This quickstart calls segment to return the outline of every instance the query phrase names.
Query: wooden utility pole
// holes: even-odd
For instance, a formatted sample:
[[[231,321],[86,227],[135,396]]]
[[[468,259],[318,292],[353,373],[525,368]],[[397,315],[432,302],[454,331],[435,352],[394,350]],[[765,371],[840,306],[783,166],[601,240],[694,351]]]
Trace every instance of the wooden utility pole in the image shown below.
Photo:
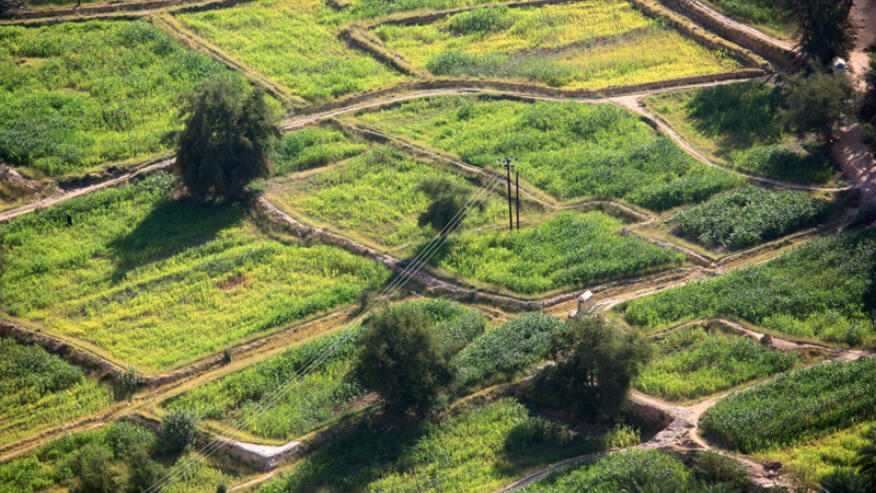
[[[517,161],[517,157],[513,157],[505,156],[502,161],[503,165],[506,169],[507,197],[508,201],[509,219],[509,231],[513,231],[514,227],[513,218],[512,197],[511,192],[511,178],[510,171],[513,166],[513,161]]]
[[[520,228],[520,211],[519,188],[519,170],[515,170],[515,182],[516,190],[515,194],[516,208],[517,219],[516,224],[518,232]]]

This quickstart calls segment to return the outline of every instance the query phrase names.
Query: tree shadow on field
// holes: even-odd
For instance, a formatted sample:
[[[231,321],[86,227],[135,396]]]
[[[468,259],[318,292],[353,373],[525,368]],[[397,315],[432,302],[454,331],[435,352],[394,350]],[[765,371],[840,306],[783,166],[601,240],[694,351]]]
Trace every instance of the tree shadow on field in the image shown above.
[[[360,423],[353,429],[332,440],[302,461],[288,477],[284,490],[290,493],[301,492],[324,491],[350,492],[367,490],[369,485],[389,473],[403,473],[408,471],[419,462],[417,456],[405,461],[405,454],[418,443],[428,430],[428,425],[420,421],[413,421],[400,424],[390,424],[384,419],[378,419],[377,422]]]
[[[121,282],[129,271],[145,264],[168,258],[185,250],[202,245],[214,239],[222,230],[239,224],[247,214],[245,209],[240,203],[199,203],[190,201],[169,200],[158,203],[129,233],[114,240],[108,244],[116,269],[112,276],[112,282]]]
[[[695,128],[701,133],[718,139],[720,148],[724,151],[747,148],[755,144],[773,144],[781,140],[783,132],[779,109],[784,101],[779,89],[753,82],[718,86],[702,89],[689,101],[688,106]]]

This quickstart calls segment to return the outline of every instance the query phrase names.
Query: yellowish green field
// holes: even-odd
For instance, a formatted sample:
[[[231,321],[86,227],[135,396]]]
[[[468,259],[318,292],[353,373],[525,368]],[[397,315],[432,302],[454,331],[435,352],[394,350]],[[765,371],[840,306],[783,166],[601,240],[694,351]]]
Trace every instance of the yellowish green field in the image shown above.
[[[856,452],[869,443],[868,437],[876,435],[876,421],[870,421],[850,428],[833,433],[815,440],[808,441],[785,449],[759,454],[762,458],[771,461],[778,461],[794,475],[805,480],[815,481],[839,468],[853,468]]]
[[[305,172],[275,179],[269,187],[268,197],[282,208],[295,215],[304,215],[304,220],[324,224],[346,235],[388,248],[427,240],[438,233],[430,226],[419,227],[417,218],[429,206],[430,198],[417,187],[428,178],[443,177],[464,185],[473,193],[479,188],[449,170],[424,163],[386,147],[376,147],[355,157],[338,163],[316,173]],[[462,227],[495,223],[508,214],[505,200],[494,193],[481,195],[487,202],[484,211],[472,208]]]
[[[568,89],[590,89],[730,71],[741,67],[737,61],[705,47],[665,27],[658,21],[645,16],[623,0],[609,0],[517,9],[490,7],[456,14],[430,24],[420,25],[380,25],[374,31],[388,48],[400,54],[408,61],[436,75],[498,78],[541,83]],[[649,49],[660,45],[660,50]]]
[[[101,191],[15,220],[0,227],[2,270],[0,274],[0,303],[4,312],[37,326],[91,343],[99,350],[149,372],[174,367],[219,350],[247,336],[352,303],[364,289],[379,287],[389,275],[381,265],[324,244],[306,247],[282,237],[269,237],[260,231],[240,204],[198,205],[170,199],[174,178],[162,173],[133,186]]]
[[[194,30],[225,51],[289,89],[291,93],[311,102],[319,102],[373,89],[405,80],[404,76],[362,53],[349,47],[335,36],[335,25],[327,18],[334,12],[320,0],[263,0],[226,9],[182,14],[177,17],[185,26]]]

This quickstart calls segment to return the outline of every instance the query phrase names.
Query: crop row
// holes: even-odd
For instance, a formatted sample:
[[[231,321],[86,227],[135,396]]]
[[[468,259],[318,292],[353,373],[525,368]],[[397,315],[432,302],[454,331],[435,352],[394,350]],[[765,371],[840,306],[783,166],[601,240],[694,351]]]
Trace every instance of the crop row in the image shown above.
[[[617,308],[628,322],[650,332],[687,321],[719,315],[737,317],[774,331],[794,337],[855,345],[870,345],[874,341],[872,274],[876,257],[876,234],[868,231],[812,240],[766,263],[741,268],[720,277],[690,284],[624,303]]]
[[[832,362],[781,375],[769,382],[724,398],[702,415],[700,425],[706,435],[725,446],[747,453],[774,449],[817,438],[871,419],[876,400],[876,358],[865,358],[854,362]]]
[[[676,233],[693,239],[704,246],[713,247],[717,246],[733,250],[751,246],[783,236],[803,227],[811,224],[823,216],[827,210],[827,203],[813,198],[805,193],[787,190],[783,191],[773,191],[756,187],[742,187],[719,194],[702,204],[697,205],[683,211],[673,217],[670,223],[675,229]]]

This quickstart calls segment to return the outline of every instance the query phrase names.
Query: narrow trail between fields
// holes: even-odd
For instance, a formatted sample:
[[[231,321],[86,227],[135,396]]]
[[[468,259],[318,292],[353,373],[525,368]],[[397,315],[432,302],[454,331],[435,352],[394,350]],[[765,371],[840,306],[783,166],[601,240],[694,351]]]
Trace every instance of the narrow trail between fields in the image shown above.
[[[721,13],[705,3],[698,0],[684,0],[688,3],[703,11],[725,26],[730,26],[746,33],[762,41],[789,51],[794,50],[795,44],[786,40],[782,40],[769,35],[753,27],[735,20]]]

